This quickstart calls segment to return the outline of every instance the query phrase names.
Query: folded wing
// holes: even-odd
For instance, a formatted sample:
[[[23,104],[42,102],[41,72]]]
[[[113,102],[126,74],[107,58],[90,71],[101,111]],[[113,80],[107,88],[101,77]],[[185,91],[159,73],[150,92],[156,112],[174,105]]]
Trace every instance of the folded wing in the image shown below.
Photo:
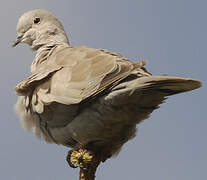
[[[62,49],[55,52],[45,61],[41,64],[38,73],[32,75],[28,80],[24,81],[17,86],[16,89],[17,94],[22,95],[29,94],[27,93],[32,92],[32,103],[35,110],[40,113],[43,111],[43,106],[56,102],[67,105],[77,104],[86,99],[91,98],[97,95],[111,87],[115,86],[119,82],[130,74],[134,70],[142,67],[145,63],[141,62],[135,64],[118,54],[112,53],[107,51],[83,47],[68,47]],[[147,75],[151,75],[148,73],[143,71]]]

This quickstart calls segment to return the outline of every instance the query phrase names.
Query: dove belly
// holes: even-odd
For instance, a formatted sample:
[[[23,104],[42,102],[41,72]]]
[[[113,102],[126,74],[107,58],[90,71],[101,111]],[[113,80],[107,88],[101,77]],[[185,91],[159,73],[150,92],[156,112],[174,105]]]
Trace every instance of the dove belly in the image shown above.
[[[115,153],[119,149],[120,149],[122,145],[130,139],[135,136],[136,132],[136,123],[134,115],[131,110],[129,111],[130,107],[118,106],[114,106],[107,104],[106,96],[100,98],[95,100],[94,102],[90,104],[84,105],[83,109],[77,114],[73,120],[69,122],[66,126],[62,127],[51,127],[50,130],[51,135],[58,144],[62,144],[66,146],[74,146],[77,144],[86,145],[93,142],[95,146],[101,146],[99,147],[109,146],[113,147]],[[73,140],[72,142],[77,142],[72,144],[71,145],[71,139]],[[132,113],[126,113],[130,111]]]
[[[121,102],[117,101],[117,98],[121,99],[120,98],[115,91],[104,96],[94,99],[92,104],[90,101],[85,104],[79,105],[65,105],[58,103],[53,103],[44,107],[44,111],[41,113],[33,112],[32,108],[27,110],[26,98],[23,96],[19,97],[15,108],[21,119],[22,124],[25,129],[33,131],[37,136],[45,140],[46,142],[51,143],[61,144],[69,147],[73,147],[77,144],[86,145],[93,142],[98,146],[102,147],[107,146],[111,146],[113,154],[117,152],[122,146],[126,142],[130,139],[134,137],[136,133],[136,124],[143,119],[147,118],[147,116],[137,116],[139,112],[135,104],[130,102],[126,104],[122,104],[126,99]],[[127,99],[129,100],[128,94]],[[130,97],[133,99],[135,97]]]
[[[149,109],[144,109],[138,106],[137,99],[139,95],[136,93],[129,95],[132,90],[126,88],[113,91],[105,95],[92,100],[85,103],[81,104],[78,111],[73,120],[69,122],[66,126],[62,127],[55,127],[49,129],[53,138],[59,143],[67,146],[71,146],[70,142],[66,141],[68,137],[78,144],[86,145],[90,143],[94,143],[94,145],[102,147],[110,146],[112,150],[112,154],[116,153],[122,146],[126,142],[134,137],[135,137],[137,129],[136,124],[147,118],[154,109],[148,108]]]

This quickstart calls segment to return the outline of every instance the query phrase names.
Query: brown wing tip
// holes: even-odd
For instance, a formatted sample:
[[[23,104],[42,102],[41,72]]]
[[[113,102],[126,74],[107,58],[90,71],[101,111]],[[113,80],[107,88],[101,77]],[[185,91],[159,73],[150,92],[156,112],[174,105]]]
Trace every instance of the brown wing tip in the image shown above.
[[[190,82],[192,90],[195,89],[200,88],[202,86],[202,82],[198,80],[191,79],[189,80],[191,83]]]

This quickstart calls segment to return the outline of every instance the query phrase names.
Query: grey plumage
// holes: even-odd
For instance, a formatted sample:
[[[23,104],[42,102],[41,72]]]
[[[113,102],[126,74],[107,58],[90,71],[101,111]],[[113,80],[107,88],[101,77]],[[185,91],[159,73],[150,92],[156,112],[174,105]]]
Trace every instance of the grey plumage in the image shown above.
[[[32,64],[31,69],[32,73],[30,77],[16,86],[15,90],[19,97],[15,108],[20,117],[24,128],[28,130],[32,130],[35,134],[50,143],[56,143],[71,147],[75,147],[78,143],[84,146],[91,144],[96,148],[102,148],[109,147],[111,155],[118,153],[123,144],[136,135],[136,124],[149,117],[152,111],[159,107],[164,101],[166,97],[175,94],[192,90],[201,87],[201,82],[196,80],[185,78],[169,76],[153,76],[144,68],[145,62],[140,62],[134,63],[119,54],[114,53],[104,50],[89,48],[83,46],[77,47],[73,47],[69,45],[67,37],[61,24],[57,18],[48,12],[43,10],[34,10],[24,14],[20,19],[17,26],[18,40],[13,44],[16,45],[21,42],[29,43],[33,50],[37,50],[37,54]],[[39,22],[33,20],[39,18]]]

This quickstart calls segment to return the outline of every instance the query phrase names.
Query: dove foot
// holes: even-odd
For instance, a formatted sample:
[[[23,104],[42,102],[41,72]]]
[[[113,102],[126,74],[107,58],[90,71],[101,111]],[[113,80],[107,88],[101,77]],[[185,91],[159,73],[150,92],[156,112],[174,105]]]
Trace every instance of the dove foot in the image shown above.
[[[76,168],[79,166],[74,165],[71,160],[72,154],[74,150],[69,150],[67,155],[66,160],[67,161],[69,166],[72,168]]]
[[[87,164],[90,163],[95,155],[92,151],[88,150],[87,149],[82,147],[81,145],[78,145],[74,147],[75,148],[69,151],[68,152],[66,159],[68,163],[71,168],[76,168],[78,167],[82,168],[87,167]]]
[[[79,167],[80,169],[80,180],[94,180],[95,178],[95,176],[96,170],[101,161],[99,160],[101,159],[92,152],[91,151],[81,147],[80,145],[78,150],[78,148],[74,148],[74,149],[69,151],[66,159],[70,167],[75,168]]]

